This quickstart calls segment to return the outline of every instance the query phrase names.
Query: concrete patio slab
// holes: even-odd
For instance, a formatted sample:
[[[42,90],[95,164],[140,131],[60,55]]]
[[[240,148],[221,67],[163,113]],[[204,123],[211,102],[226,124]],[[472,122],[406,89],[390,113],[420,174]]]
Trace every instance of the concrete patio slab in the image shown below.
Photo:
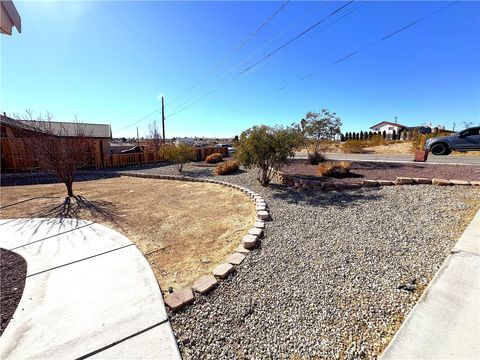
[[[83,228],[93,224],[91,221],[87,221],[74,219],[57,219],[40,218],[36,219],[17,219],[14,221],[8,220],[4,220],[1,226],[1,231],[2,237],[0,240],[0,246],[6,249],[11,250],[24,245],[38,241],[40,241],[50,237],[75,230],[79,228]]]
[[[130,359],[144,357],[176,359],[180,357],[168,320],[159,286],[148,263],[138,249],[119,233],[98,224],[89,225],[90,230],[80,229],[72,222],[69,235],[52,236],[33,244],[25,238],[22,243],[30,243],[18,249],[26,259],[28,267],[32,264],[41,273],[28,272],[24,292],[12,319],[0,339],[0,359],[37,358],[80,358],[95,354],[100,358],[104,352],[107,356],[122,353],[121,357]],[[50,222],[49,235],[67,230],[65,224]],[[46,222],[33,218],[27,228],[33,228],[42,222],[42,228]],[[19,223],[11,222],[1,227],[18,228]],[[33,235],[31,230],[19,234]],[[25,220],[20,220],[25,227]],[[116,350],[117,345],[123,348]]]
[[[418,302],[412,310],[380,358],[385,359],[476,359],[480,358],[480,255],[476,253],[480,240],[479,211],[456,245],[454,251],[448,257]]]
[[[152,329],[128,339],[114,346],[110,347],[91,356],[90,359],[125,359],[127,353],[129,359],[155,359],[170,360],[179,359],[178,350],[176,346],[176,341],[173,332],[169,323],[164,323]],[[151,343],[153,338],[156,339],[154,344]]]
[[[127,246],[134,246],[126,237],[100,224],[95,224],[95,226],[88,226],[79,228],[75,231],[66,232],[57,236],[51,236],[42,241],[38,241],[15,249],[14,251],[28,260],[27,276],[53,268],[74,262],[79,261]],[[55,256],[50,256],[50,254],[55,254]]]

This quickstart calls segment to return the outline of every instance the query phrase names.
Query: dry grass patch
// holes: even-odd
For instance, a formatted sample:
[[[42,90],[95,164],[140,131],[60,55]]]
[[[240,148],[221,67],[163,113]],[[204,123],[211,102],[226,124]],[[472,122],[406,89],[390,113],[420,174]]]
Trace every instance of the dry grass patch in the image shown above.
[[[255,216],[255,208],[246,196],[239,191],[213,184],[123,177],[74,183],[74,189],[77,199],[72,199],[70,203],[65,203],[65,186],[61,184],[53,184],[7,187],[1,187],[1,207],[25,200],[27,201],[1,209],[0,218],[35,217],[56,217],[63,216],[95,221],[106,225],[122,233],[138,246],[151,265],[164,292],[170,287],[177,289],[191,284],[198,276],[209,273],[218,264],[225,261],[225,257],[234,251],[253,224]]]

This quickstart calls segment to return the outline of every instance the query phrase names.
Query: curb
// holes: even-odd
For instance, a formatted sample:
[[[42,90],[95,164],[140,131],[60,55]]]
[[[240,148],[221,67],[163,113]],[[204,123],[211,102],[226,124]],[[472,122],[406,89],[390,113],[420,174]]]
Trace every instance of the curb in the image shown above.
[[[193,283],[192,287],[187,287],[176,291],[165,296],[164,303],[173,311],[178,310],[194,302],[195,295],[207,293],[216,287],[219,281],[226,279],[245,258],[257,245],[259,240],[263,235],[265,226],[265,222],[271,220],[271,216],[266,203],[263,197],[248,188],[223,181],[215,180],[207,178],[200,178],[178,175],[147,174],[143,173],[121,172],[117,172],[117,174],[123,176],[154,179],[183,181],[192,182],[209,183],[231,188],[242,192],[247,195],[256,206],[256,216],[254,225],[243,238],[236,251],[228,256],[226,262],[218,265],[213,270],[211,275],[205,275],[201,276]]]

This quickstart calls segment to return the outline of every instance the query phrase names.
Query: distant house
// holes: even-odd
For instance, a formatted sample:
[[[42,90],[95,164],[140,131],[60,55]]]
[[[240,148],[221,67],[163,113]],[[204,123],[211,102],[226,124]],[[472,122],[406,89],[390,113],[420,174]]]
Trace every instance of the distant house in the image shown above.
[[[370,127],[370,129],[374,132],[379,132],[383,133],[384,132],[384,130],[387,135],[393,134],[394,130],[396,134],[397,134],[402,131],[409,130],[410,128],[401,124],[384,121]]]
[[[184,144],[196,147],[203,147],[208,145],[207,142],[204,141],[197,138],[177,138],[174,143],[177,147],[180,144]]]
[[[0,13],[1,17],[0,22],[0,32],[3,34],[12,35],[13,27],[16,27],[18,32],[21,33],[21,19],[14,4],[13,4],[12,0],[1,0],[0,5]]]
[[[42,133],[42,128],[48,134],[64,138],[73,138],[78,137],[78,128],[81,128],[82,135],[89,140],[89,151],[91,162],[88,166],[91,167],[99,168],[104,166],[105,156],[110,155],[110,142],[112,135],[110,125],[106,124],[73,123],[71,122],[46,122],[40,121],[18,120],[13,119],[5,115],[0,115],[0,133],[1,155],[2,172],[9,171],[27,171],[36,170],[36,165],[28,154],[28,138],[35,137]]]

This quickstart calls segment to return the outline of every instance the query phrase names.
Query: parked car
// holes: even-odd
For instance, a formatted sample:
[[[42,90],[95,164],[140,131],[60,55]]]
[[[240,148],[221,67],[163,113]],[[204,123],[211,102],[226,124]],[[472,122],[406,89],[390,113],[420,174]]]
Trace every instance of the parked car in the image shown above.
[[[480,126],[476,127],[472,127],[451,135],[431,138],[427,140],[424,149],[435,155],[447,155],[454,151],[480,151]]]
[[[142,146],[136,146],[129,149],[121,151],[121,154],[126,154],[139,153],[143,153],[144,151],[144,147]]]

